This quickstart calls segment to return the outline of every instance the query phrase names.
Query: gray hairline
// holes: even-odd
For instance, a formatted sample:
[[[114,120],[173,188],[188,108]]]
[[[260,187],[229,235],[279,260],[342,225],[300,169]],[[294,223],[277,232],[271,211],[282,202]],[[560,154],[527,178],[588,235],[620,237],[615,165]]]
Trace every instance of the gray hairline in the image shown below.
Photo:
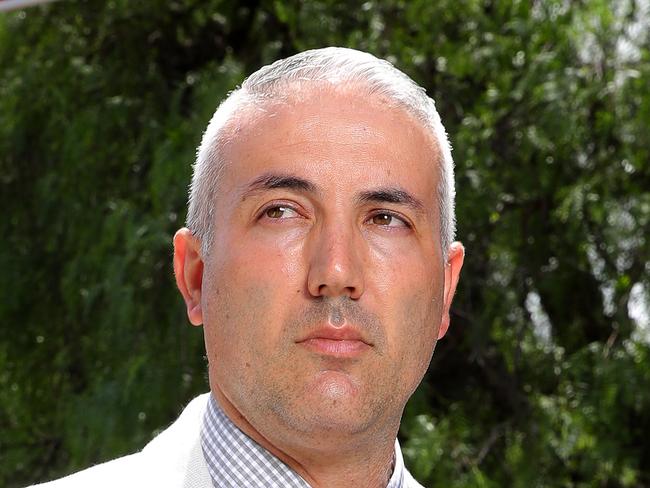
[[[449,142],[433,100],[426,95],[425,91],[407,76],[389,63],[366,53],[340,48],[328,48],[320,50],[307,51],[264,67],[254,73],[219,105],[206,129],[198,149],[189,196],[187,227],[201,240],[202,252],[204,256],[210,252],[213,238],[215,195],[224,165],[223,155],[225,146],[230,142],[229,132],[224,129],[237,118],[238,114],[251,106],[258,107],[270,101],[282,101],[288,98],[297,84],[302,85],[322,81],[335,89],[351,84],[366,90],[367,95],[388,101],[395,108],[400,108],[415,119],[432,137],[438,149],[438,156],[432,164],[440,170],[437,188],[437,198],[439,210],[441,244],[443,256],[446,262],[449,248],[455,237],[455,219],[454,204],[455,194],[453,161]],[[291,63],[294,58],[331,50],[347,52],[353,51],[355,60],[358,54],[372,58],[360,67],[345,59],[336,67],[329,65],[312,67]],[[351,73],[344,71],[351,68],[358,68]]]

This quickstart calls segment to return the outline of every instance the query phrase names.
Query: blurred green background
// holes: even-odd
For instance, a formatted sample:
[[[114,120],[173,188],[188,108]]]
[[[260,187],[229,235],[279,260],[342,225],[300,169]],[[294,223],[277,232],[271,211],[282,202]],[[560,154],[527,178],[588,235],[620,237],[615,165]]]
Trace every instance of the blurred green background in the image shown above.
[[[191,165],[200,136],[219,101],[249,73],[274,60],[307,48],[340,45],[366,50],[390,60],[424,86],[436,100],[453,144],[457,167],[459,239],[466,244],[467,257],[448,336],[439,345],[427,377],[407,408],[401,433],[407,466],[428,487],[650,487],[650,142],[650,0],[540,1],[441,0],[331,1],[112,0],[108,1],[63,1],[0,15],[0,486],[14,487],[52,478],[140,448],[172,420],[191,397],[208,389],[201,329],[189,327],[171,274],[171,236],[184,220]]]

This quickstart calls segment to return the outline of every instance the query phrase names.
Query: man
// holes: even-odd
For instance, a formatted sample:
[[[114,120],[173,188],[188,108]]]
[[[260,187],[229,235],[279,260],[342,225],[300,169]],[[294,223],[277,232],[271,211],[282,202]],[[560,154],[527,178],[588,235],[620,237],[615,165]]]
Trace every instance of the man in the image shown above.
[[[404,405],[424,376],[436,343],[449,327],[449,309],[463,262],[463,247],[454,242],[453,167],[448,141],[432,100],[412,80],[389,64],[365,53],[337,47],[308,51],[264,67],[247,79],[217,110],[204,135],[196,161],[190,193],[188,228],[179,229],[174,238],[174,272],[191,324],[204,326],[211,392],[194,400],[179,419],[140,452],[63,479],[60,486],[182,486],[419,487],[406,470],[396,438]]]

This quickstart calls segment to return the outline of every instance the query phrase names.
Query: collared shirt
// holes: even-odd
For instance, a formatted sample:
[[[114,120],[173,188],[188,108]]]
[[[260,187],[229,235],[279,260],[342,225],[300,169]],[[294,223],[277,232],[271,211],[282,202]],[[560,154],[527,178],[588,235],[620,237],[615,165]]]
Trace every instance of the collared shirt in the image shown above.
[[[279,459],[242,432],[224,413],[212,395],[210,395],[201,430],[201,443],[203,452],[213,484],[215,488],[263,487],[272,488],[309,488],[310,486],[305,480]],[[396,440],[393,473],[386,488],[403,488],[405,475],[404,463],[399,445]]]

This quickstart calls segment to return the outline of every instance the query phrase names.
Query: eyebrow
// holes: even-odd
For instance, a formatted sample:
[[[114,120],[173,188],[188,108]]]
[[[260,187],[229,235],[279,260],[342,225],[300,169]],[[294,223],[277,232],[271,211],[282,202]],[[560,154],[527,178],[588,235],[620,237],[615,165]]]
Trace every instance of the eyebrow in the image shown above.
[[[247,187],[242,196],[243,200],[253,193],[263,190],[282,189],[287,189],[310,193],[316,193],[318,189],[315,184],[305,179],[293,175],[283,174],[268,173],[260,176],[253,180]]]
[[[361,192],[357,197],[357,202],[360,204],[375,203],[391,203],[404,205],[421,214],[425,213],[425,207],[422,201],[403,189],[395,187],[387,187]]]
[[[288,174],[266,173],[256,178],[249,183],[242,196],[242,200],[259,191],[277,189],[288,189],[308,193],[319,193],[317,185],[303,178]],[[420,214],[425,214],[425,207],[421,200],[417,198],[404,189],[397,187],[381,187],[376,189],[364,191],[359,193],[356,198],[357,204],[361,205],[371,203],[389,203],[405,205]]]

